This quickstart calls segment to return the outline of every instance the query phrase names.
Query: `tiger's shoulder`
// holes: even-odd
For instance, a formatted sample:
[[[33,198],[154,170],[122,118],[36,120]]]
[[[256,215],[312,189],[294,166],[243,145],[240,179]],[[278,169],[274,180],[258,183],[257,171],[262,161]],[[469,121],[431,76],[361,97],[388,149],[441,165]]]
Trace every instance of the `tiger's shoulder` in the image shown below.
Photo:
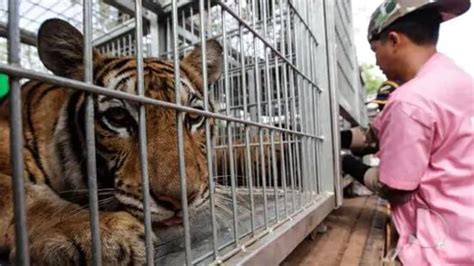
[[[68,95],[68,91],[62,87],[35,80],[32,80],[25,83],[21,86],[21,96],[23,139],[25,167],[26,171],[35,176],[39,175],[34,173],[39,169],[38,164],[45,158],[41,158],[51,146],[50,143],[53,138],[54,132],[60,116],[61,110],[67,100]],[[0,157],[5,163],[0,164],[0,172],[6,174],[10,174],[11,169],[9,164],[10,158],[10,123],[9,119],[10,107],[9,95],[0,102],[0,126],[1,130],[0,153]]]

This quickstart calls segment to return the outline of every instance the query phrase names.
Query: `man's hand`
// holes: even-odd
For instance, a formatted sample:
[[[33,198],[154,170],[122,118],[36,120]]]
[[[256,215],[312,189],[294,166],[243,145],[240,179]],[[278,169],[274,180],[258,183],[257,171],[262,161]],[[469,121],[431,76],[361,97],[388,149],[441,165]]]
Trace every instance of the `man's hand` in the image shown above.
[[[344,155],[342,159],[342,166],[343,172],[350,175],[355,179],[377,194],[382,198],[388,200],[391,204],[398,205],[403,204],[409,201],[414,191],[407,191],[395,189],[389,187],[379,182],[378,169],[376,168],[372,168],[364,164],[361,160],[354,156],[350,155]]]
[[[359,159],[351,155],[347,154],[342,157],[342,168],[343,172],[350,175],[355,179],[361,183],[364,184],[364,176],[366,172],[370,167],[366,165]]]
[[[351,128],[352,135],[351,150],[361,150],[366,148],[369,147],[369,143],[367,137],[367,130],[364,129],[360,127],[355,127]]]
[[[374,138],[372,129],[366,130],[360,127],[354,127],[348,130],[344,130],[340,132],[341,146],[342,149],[350,149],[353,154],[359,156],[363,156],[367,154],[372,154],[378,152],[378,146],[376,141]]]
[[[342,149],[361,150],[366,148],[370,145],[368,144],[365,130],[360,127],[354,127],[349,130],[344,130],[340,132],[341,146]]]
[[[377,194],[382,198],[385,199],[391,203],[389,204],[395,205],[399,205],[403,204],[407,202],[411,199],[412,196],[414,191],[409,191],[399,190],[388,187],[384,185]]]

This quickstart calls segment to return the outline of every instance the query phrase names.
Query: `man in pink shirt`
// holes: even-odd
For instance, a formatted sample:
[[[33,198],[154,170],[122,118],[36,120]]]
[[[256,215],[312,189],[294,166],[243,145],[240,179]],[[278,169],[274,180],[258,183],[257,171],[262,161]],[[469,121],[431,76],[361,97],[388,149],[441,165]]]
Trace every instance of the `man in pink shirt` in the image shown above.
[[[373,13],[369,27],[369,41],[376,56],[378,65],[389,79],[400,81],[404,84],[391,94],[387,104],[375,121],[372,128],[378,138],[380,164],[379,168],[369,168],[352,157],[343,157],[343,169],[391,202],[393,220],[400,236],[395,254],[403,265],[474,265],[474,79],[457,66],[453,61],[436,50],[440,23],[463,13],[470,8],[469,0],[387,0]]]

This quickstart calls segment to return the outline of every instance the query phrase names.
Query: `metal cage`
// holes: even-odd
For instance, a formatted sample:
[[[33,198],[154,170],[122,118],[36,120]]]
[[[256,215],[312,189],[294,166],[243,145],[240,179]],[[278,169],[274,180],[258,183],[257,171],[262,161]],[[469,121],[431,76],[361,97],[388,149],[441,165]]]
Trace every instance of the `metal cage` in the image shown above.
[[[93,35],[93,0],[83,0],[83,26],[85,49],[85,81],[76,81],[24,68],[20,63],[20,50],[19,1],[10,0],[8,7],[8,64],[0,63],[0,72],[10,75],[12,180],[14,187],[17,265],[29,265],[23,172],[20,78],[34,79],[77,90],[114,97],[139,104],[139,142],[145,215],[144,220],[147,264],[224,264],[272,265],[281,262],[328,213],[342,203],[339,171],[339,109],[341,105],[359,121],[364,115],[359,107],[351,111],[353,101],[359,105],[360,89],[353,46],[350,42],[350,5],[347,1],[313,0],[219,0],[179,1],[138,0],[134,1],[108,0],[104,2],[122,12],[121,20],[104,34]],[[183,225],[177,228],[155,229],[151,225],[145,113],[145,104],[175,109],[177,125]],[[143,57],[162,57],[173,61],[175,69],[179,69],[179,58],[197,44],[206,49],[206,39],[217,39],[223,47],[224,69],[221,79],[204,92],[205,106],[203,110],[182,105],[179,96],[171,102],[144,97]],[[191,222],[186,194],[186,168],[183,151],[183,124],[182,113],[194,113],[205,117],[207,164],[209,175],[209,188],[208,209]],[[112,56],[133,55],[137,60],[137,95],[108,90],[93,84],[92,47]],[[86,116],[89,193],[93,256],[93,265],[100,265],[99,211],[97,200],[97,182],[92,99],[89,95]],[[179,71],[174,71],[176,93],[181,85]],[[213,138],[209,122],[211,118],[215,119],[216,134]],[[152,242],[152,231],[156,231],[158,242]],[[213,99],[215,108],[211,110],[207,98]],[[208,87],[205,71],[203,86]]]

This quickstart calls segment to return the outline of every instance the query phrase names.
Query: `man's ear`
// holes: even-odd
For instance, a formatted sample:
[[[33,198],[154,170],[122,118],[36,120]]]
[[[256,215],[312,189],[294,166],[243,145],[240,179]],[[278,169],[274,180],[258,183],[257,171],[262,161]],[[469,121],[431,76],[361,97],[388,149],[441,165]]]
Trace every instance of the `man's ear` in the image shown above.
[[[71,77],[83,69],[83,53],[84,46],[82,33],[66,21],[59,19],[48,19],[40,26],[38,34],[38,51],[40,59],[47,68],[57,75],[65,77]],[[95,49],[93,52],[94,60],[101,56],[99,54]],[[82,76],[82,74],[76,74],[76,76]]]
[[[393,47],[397,47],[400,46],[403,37],[402,34],[399,33],[394,31],[392,31],[388,33],[387,39],[389,42]]]
[[[221,74],[222,70],[223,54],[222,55],[223,49],[219,42],[215,40],[208,40],[206,43],[206,59],[207,63],[208,83],[211,84],[218,80]],[[198,44],[191,53],[184,57],[182,62],[191,66],[202,74],[202,47]]]

